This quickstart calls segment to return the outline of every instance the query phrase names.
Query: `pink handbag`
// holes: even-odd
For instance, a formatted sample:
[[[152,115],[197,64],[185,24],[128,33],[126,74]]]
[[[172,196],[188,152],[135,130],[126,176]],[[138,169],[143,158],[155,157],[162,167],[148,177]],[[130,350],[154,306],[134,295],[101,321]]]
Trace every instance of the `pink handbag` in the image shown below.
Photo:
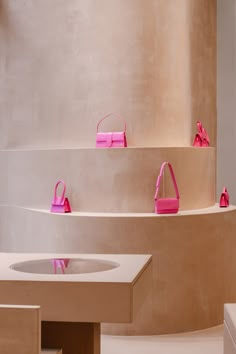
[[[156,187],[156,191],[154,199],[155,199],[155,213],[160,214],[168,214],[177,213],[179,209],[179,197],[180,199],[178,188],[173,170],[172,165],[168,162],[164,162],[161,167],[159,175],[157,179]],[[169,167],[170,172],[174,187],[176,194],[176,198],[158,198],[158,194],[163,173],[166,165]]]
[[[61,269],[61,273],[64,274],[65,274],[65,268],[67,268],[69,263],[69,259],[52,259],[51,261],[53,265],[54,273],[54,274],[58,274],[57,270],[60,269]]]
[[[58,213],[70,213],[71,211],[70,203],[69,202],[68,198],[65,198],[65,194],[66,188],[65,182],[62,180],[60,180],[56,183],[54,191],[54,196],[53,200],[51,204],[51,212]],[[59,198],[57,195],[57,189],[60,183],[64,184],[63,185],[63,189],[62,194]]]
[[[221,193],[219,206],[222,207],[228,207],[229,205],[229,195],[227,190],[225,186],[223,189],[223,192]]]
[[[122,147],[127,147],[126,130],[126,122],[118,115],[113,113],[109,113],[109,114],[102,118],[97,125],[96,143],[96,147],[99,148],[104,148],[117,147],[115,148]],[[120,132],[99,132],[99,126],[101,122],[112,115],[115,116],[124,121],[124,131]]]
[[[207,147],[211,144],[210,143],[209,137],[206,131],[203,127],[201,122],[199,121],[197,121],[197,124],[198,132],[195,136],[194,143],[193,141],[193,146],[198,147]]]
[[[54,259],[50,262],[52,262],[54,271],[54,274],[57,274],[57,270],[60,269],[61,269],[61,273],[64,274],[65,272],[65,267],[64,260],[62,259]]]

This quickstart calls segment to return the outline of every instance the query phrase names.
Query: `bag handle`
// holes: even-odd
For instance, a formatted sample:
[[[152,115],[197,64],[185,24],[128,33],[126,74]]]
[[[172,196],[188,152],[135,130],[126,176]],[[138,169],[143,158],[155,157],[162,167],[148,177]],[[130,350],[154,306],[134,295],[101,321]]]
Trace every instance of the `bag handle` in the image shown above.
[[[224,187],[222,192],[221,195],[225,195],[228,200],[229,198],[229,194],[226,187]]]
[[[208,144],[210,144],[210,140],[207,132],[205,129],[206,128],[202,128],[202,133],[203,139],[205,139]]]
[[[60,268],[61,268],[63,275],[65,272],[65,264],[63,259],[53,259],[52,261],[54,270],[54,274],[57,274],[57,269]]]
[[[99,121],[97,125],[97,132],[98,134],[99,126],[103,120],[104,120],[110,116],[113,116],[111,115],[115,116],[124,122],[124,132],[126,132],[126,123],[124,119],[119,115],[115,113],[110,113],[108,114]]]
[[[180,198],[177,184],[174,173],[172,166],[170,163],[165,161],[162,165],[160,171],[159,175],[158,176],[156,184],[156,188],[155,197],[154,196],[155,201],[157,200],[157,196],[158,194],[161,181],[166,164],[169,168],[173,183],[177,199],[179,199]]]
[[[199,136],[200,134],[201,139],[205,139],[208,144],[210,144],[210,140],[207,132],[205,129],[204,127],[203,129],[202,123],[201,121],[197,121],[197,125]]]
[[[201,121],[197,121],[197,125],[198,133],[201,135],[203,133],[203,129],[202,122]]]
[[[57,196],[57,191],[59,184],[63,183],[61,184],[63,184],[63,189],[62,194],[60,199],[60,203],[62,203],[65,197],[66,185],[64,181],[63,180],[59,180],[56,184],[55,186],[54,193],[54,202],[56,201],[58,197]]]

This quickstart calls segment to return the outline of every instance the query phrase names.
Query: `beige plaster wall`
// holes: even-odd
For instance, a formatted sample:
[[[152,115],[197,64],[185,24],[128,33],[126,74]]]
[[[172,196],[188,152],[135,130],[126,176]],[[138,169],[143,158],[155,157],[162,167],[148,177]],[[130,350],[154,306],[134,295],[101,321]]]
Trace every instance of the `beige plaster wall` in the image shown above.
[[[156,266],[153,273],[153,285],[158,294],[143,317],[141,312],[134,326],[138,333],[166,333],[197,329],[217,324],[223,317],[221,311],[223,299],[222,266],[224,232],[235,234],[235,211],[215,209],[222,214],[219,218],[214,208],[210,216],[207,208],[200,216],[191,211],[184,216],[127,215],[138,205],[136,212],[148,212],[153,206],[153,189],[161,160],[167,158],[177,164],[176,171],[185,209],[203,208],[215,204],[215,149],[196,149],[191,147],[196,128],[196,120],[200,119],[208,130],[213,148],[216,136],[216,0],[39,0],[0,0],[0,167],[0,202],[2,206],[0,229],[0,250],[33,251],[66,248],[78,252],[88,250],[100,253],[110,250],[115,253],[144,253],[150,250],[155,256]],[[127,119],[128,144],[140,148],[121,150],[94,150],[96,122],[109,111],[117,111]],[[74,211],[86,210],[107,211],[106,216],[73,214],[60,216],[40,212],[38,208],[48,208],[54,181],[62,175],[68,178]],[[92,176],[101,181],[97,196],[110,189],[114,193],[103,206],[86,199],[88,193],[95,192]],[[121,189],[128,198],[124,205],[118,205]],[[30,205],[34,209],[33,216],[22,207]],[[111,214],[115,211],[125,212],[121,218]],[[175,293],[183,307],[176,308]],[[110,122],[104,127],[110,130],[114,123]],[[219,294],[219,299],[212,301],[213,294]],[[114,159],[110,162],[113,156],[119,156],[119,163]],[[136,203],[132,199],[137,187]],[[186,270],[186,279],[183,284],[183,275]],[[20,204],[20,208],[14,208],[13,204]],[[145,178],[149,173],[152,180]],[[124,175],[129,182],[126,186]],[[227,224],[228,213],[231,220]]]
[[[201,118],[210,134],[213,146],[215,142],[215,120],[216,116],[215,91],[216,68],[215,53],[215,15],[216,7],[215,0],[178,0],[178,4],[172,0],[69,0],[40,0],[2,0],[0,10],[0,46],[1,50],[0,63],[0,148],[30,148],[94,146],[96,122],[109,111],[117,111],[126,118],[129,145],[142,146],[188,146],[192,143],[196,120]],[[103,128],[114,126],[112,122]]]
[[[230,193],[231,201],[234,205],[236,202],[236,190],[235,186],[236,176],[236,120],[235,116],[236,112],[236,58],[235,54],[236,46],[236,4],[235,0],[218,0],[218,127],[217,132],[218,146],[217,177],[217,184],[218,196],[225,184],[228,188]]]

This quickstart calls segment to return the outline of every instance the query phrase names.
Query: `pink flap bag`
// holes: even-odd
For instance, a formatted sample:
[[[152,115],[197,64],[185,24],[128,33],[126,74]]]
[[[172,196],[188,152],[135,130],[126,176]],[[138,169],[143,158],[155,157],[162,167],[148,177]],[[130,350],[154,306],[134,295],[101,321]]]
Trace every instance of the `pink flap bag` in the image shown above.
[[[198,147],[208,147],[210,144],[210,140],[208,134],[204,128],[203,127],[201,122],[199,121],[197,121],[197,124],[198,132],[195,136],[194,143],[193,141],[193,146]]]
[[[229,205],[229,195],[226,187],[224,187],[220,197],[220,201],[219,206],[222,207],[228,207]]]
[[[159,175],[157,179],[156,187],[156,191],[154,199],[155,199],[155,213],[160,214],[168,214],[177,213],[179,209],[179,198],[180,198],[177,184],[172,166],[169,162],[164,162],[161,167]],[[176,194],[176,198],[158,198],[158,194],[160,187],[160,185],[162,178],[164,172],[165,166],[168,166],[170,171],[171,176]]]
[[[68,198],[65,198],[65,194],[66,188],[65,182],[62,180],[60,180],[56,183],[54,191],[54,196],[53,200],[51,204],[51,212],[58,213],[70,213],[71,211],[70,203],[69,202]],[[58,197],[57,194],[57,189],[59,185],[59,184],[63,184],[63,188],[62,195]]]
[[[102,118],[97,125],[96,143],[96,147],[99,148],[110,148],[127,147],[126,130],[126,123],[123,118],[118,115],[113,113],[109,113],[109,114]],[[102,121],[111,116],[115,116],[124,121],[124,131],[120,132],[99,132],[99,127]]]

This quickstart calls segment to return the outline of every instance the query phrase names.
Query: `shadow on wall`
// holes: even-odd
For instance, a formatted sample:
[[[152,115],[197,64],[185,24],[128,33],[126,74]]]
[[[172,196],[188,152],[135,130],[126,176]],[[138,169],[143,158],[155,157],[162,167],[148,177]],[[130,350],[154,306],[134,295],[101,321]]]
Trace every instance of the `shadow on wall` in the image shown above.
[[[210,145],[215,147],[216,143],[216,89],[216,6],[216,0],[196,0],[189,0],[189,14],[188,18],[191,20],[189,33],[190,61],[190,78],[191,82],[190,86],[191,90],[192,106],[192,128],[191,126],[192,134],[192,144],[196,130],[196,121],[200,119],[208,132],[210,137]]]

